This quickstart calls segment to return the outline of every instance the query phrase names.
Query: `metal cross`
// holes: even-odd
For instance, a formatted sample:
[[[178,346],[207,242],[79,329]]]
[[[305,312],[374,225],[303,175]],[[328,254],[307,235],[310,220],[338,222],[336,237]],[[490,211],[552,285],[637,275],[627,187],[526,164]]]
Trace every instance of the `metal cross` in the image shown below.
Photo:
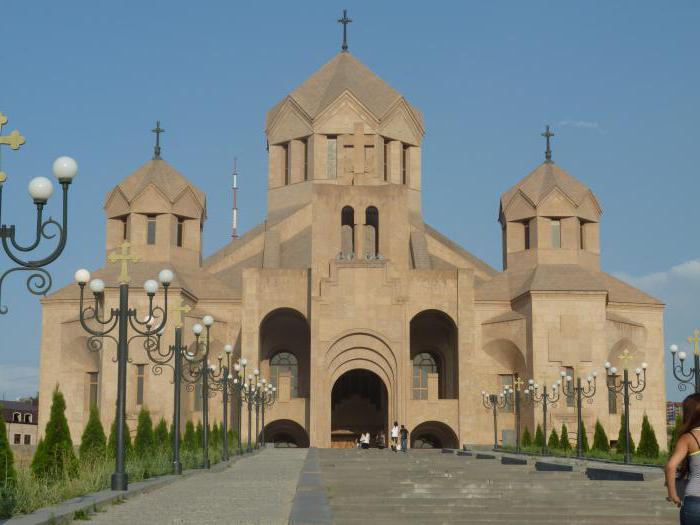
[[[160,122],[158,119],[156,127],[151,131],[156,134],[156,143],[154,149],[154,155],[153,160],[160,160],[160,151],[161,151],[160,147],[159,138],[160,134],[166,131],[160,127]]]
[[[550,126],[548,125],[547,124],[545,132],[540,135],[546,138],[546,150],[545,154],[546,160],[547,162],[551,162],[552,154],[550,144],[550,140],[554,135],[555,134],[550,131]]]
[[[340,20],[339,18],[337,22],[343,24],[343,38],[342,51],[346,53],[348,49],[347,40],[347,25],[353,21],[347,17],[347,10],[343,9],[343,16]]]
[[[694,354],[696,355],[700,355],[700,350],[699,346],[700,338],[700,330],[696,329],[693,332],[693,336],[690,336],[687,338],[689,343],[693,343],[694,345]]]
[[[182,314],[190,311],[191,307],[183,302],[181,298],[178,299],[178,304],[170,307],[171,317],[174,321],[175,328],[180,328],[183,326],[182,321]]]
[[[517,389],[515,390],[520,390],[524,383],[520,377],[518,376],[516,376],[514,381],[513,384],[513,386]]]
[[[139,257],[129,254],[130,243],[126,241],[120,245],[120,253],[116,251],[107,256],[110,263],[121,263],[121,269],[119,277],[119,284],[129,284],[129,279],[128,266],[129,262],[135,262],[139,261]]]
[[[0,145],[9,145],[11,149],[18,150],[25,142],[25,137],[22,136],[18,130],[14,130],[8,134],[10,135],[3,136],[0,134]],[[0,133],[2,129],[2,128],[8,121],[7,117],[0,112]],[[0,170],[0,185],[4,182],[6,178],[6,174]]]
[[[618,358],[622,361],[630,361],[634,356],[634,352],[630,352],[626,347],[622,354],[618,355]]]

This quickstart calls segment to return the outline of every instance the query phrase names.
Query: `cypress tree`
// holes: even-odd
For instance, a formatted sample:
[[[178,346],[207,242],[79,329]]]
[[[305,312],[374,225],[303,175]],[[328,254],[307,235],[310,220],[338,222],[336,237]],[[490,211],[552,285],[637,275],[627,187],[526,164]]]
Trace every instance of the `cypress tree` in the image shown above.
[[[565,451],[571,450],[571,445],[569,440],[567,427],[565,423],[562,424],[560,439],[560,448]]]
[[[154,450],[154,437],[152,421],[150,416],[150,412],[146,409],[142,408],[138,417],[137,431],[134,443],[134,447],[136,454],[140,457],[144,457],[149,454]]]
[[[238,445],[238,439],[237,432],[229,428],[228,433],[229,447],[233,447]]]
[[[637,454],[644,457],[653,458],[657,458],[659,454],[659,446],[653,428],[649,423],[647,415],[644,413],[639,445],[637,449]]]
[[[156,447],[163,450],[168,450],[171,446],[172,441],[169,438],[169,434],[167,424],[162,416],[160,420],[156,426],[154,430],[154,442]]]
[[[83,460],[105,456],[106,451],[106,438],[102,424],[100,420],[99,413],[96,406],[92,404],[90,411],[88,422],[81,437],[81,442],[79,450],[80,459]]]
[[[586,430],[585,428],[585,424],[582,420],[581,425],[581,442],[582,451],[584,454],[588,452],[589,448]],[[577,445],[578,447],[578,442]]]
[[[192,421],[187,421],[183,441],[183,445],[186,450],[193,451],[197,449],[198,445],[195,428]]]
[[[38,478],[57,479],[67,473],[69,477],[75,477],[77,473],[77,459],[75,455],[68,425],[65,415],[66,406],[64,397],[57,387],[54,391],[49,421],[46,426],[44,439],[42,445],[38,447],[33,459],[31,467],[34,476]]]
[[[527,426],[525,426],[524,430],[521,437],[521,446],[524,447],[531,447],[532,445],[532,439],[531,435]]]
[[[625,449],[625,427],[625,416],[623,412],[621,415],[621,422],[620,429],[616,446],[616,452],[624,455]],[[630,453],[632,456],[635,452],[635,447],[633,439],[630,433]]]
[[[109,454],[116,457],[117,445],[117,420],[116,415],[110,429],[110,436],[109,434],[107,449]],[[125,420],[124,425],[124,440],[125,454],[130,454],[132,450],[132,445],[130,431],[128,426]]]
[[[544,446],[544,435],[541,427],[538,423],[536,430],[534,442],[535,447],[540,447],[540,448]]]
[[[200,449],[203,448],[203,426],[201,421],[200,420],[197,424],[195,432],[196,440],[196,448]]]
[[[550,449],[558,449],[560,445],[560,442],[559,437],[557,434],[556,429],[553,428],[550,434],[548,441],[547,447]]]
[[[218,423],[215,423],[212,429],[210,436],[211,436],[210,441],[211,446],[215,447],[218,446],[220,439],[219,427]]]
[[[0,488],[15,482],[16,474],[14,467],[14,458],[7,436],[6,426],[1,415],[2,406],[0,404]]]
[[[604,452],[609,452],[610,448],[609,441],[608,437],[602,425],[599,420],[596,420],[595,430],[594,433],[593,450]]]

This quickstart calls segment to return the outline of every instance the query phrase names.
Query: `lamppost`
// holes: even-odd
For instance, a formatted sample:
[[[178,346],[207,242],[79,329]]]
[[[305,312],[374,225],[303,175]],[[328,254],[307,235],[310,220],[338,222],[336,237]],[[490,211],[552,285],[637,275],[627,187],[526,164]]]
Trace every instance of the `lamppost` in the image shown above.
[[[243,455],[242,434],[242,422],[243,390],[246,386],[245,381],[245,371],[247,363],[247,358],[240,358],[233,366],[235,374],[233,377],[232,388],[236,395],[236,400],[238,411],[237,425],[238,437],[238,454]]]
[[[484,407],[493,411],[494,444],[494,449],[498,448],[497,419],[497,408],[503,409],[507,403],[507,399],[504,393],[496,394],[488,394],[482,390],[481,394]]]
[[[276,400],[276,387],[262,378],[263,387],[258,397],[258,403],[260,404],[262,413],[261,418],[261,424],[262,428],[260,436],[261,446],[265,448],[265,406],[272,406]]]
[[[516,451],[518,454],[521,450],[521,392],[524,383],[515,371],[513,374],[513,385],[505,388],[504,393],[508,404],[512,404],[514,407],[516,427]]]
[[[161,331],[167,322],[168,288],[174,276],[168,268],[160,272],[158,278],[164,289],[164,308],[154,307],[153,301],[158,288],[158,281],[148,279],[143,285],[148,298],[148,314],[145,321],[139,321],[136,309],[129,307],[129,286],[128,263],[138,259],[129,254],[129,242],[122,243],[120,254],[113,253],[109,257],[109,261],[122,263],[119,279],[119,307],[111,309],[109,318],[104,318],[104,306],[100,307],[105,287],[105,283],[100,279],[90,279],[90,273],[83,268],[75,273],[75,279],[80,288],[80,321],[82,326],[91,336],[88,340],[88,348],[98,352],[102,347],[101,339],[107,337],[117,344],[117,440],[116,467],[111,479],[111,490],[128,490],[128,477],[125,471],[124,429],[125,425],[126,385],[126,374],[128,359],[128,346],[131,339],[128,337],[129,327],[139,336],[148,338]],[[94,305],[84,307],[84,289],[87,282],[94,296]],[[159,326],[153,330],[152,322],[159,314],[163,316]],[[88,320],[103,326],[104,329],[89,327]],[[116,328],[118,334],[116,338],[110,334]]]
[[[552,391],[548,394],[546,385],[544,385],[541,392],[539,390],[539,385],[531,378],[528,382],[528,389],[526,393],[535,404],[541,403],[543,408],[543,439],[542,454],[546,454],[547,448],[547,418],[548,406],[554,404],[559,401],[560,395],[560,388],[559,390],[560,381],[552,385]]]
[[[577,421],[577,445],[576,450],[577,458],[583,457],[582,442],[583,438],[582,433],[582,401],[585,397],[588,403],[592,403],[592,399],[596,392],[596,380],[597,372],[593,371],[587,378],[587,386],[582,386],[581,377],[576,377],[576,386],[573,386],[573,378],[562,371],[561,376],[564,381],[562,388],[562,392],[567,399],[576,399]]]
[[[67,240],[68,226],[68,190],[77,172],[77,163],[71,157],[63,156],[56,159],[53,164],[53,172],[62,188],[62,220],[60,224],[51,217],[44,221],[43,214],[44,208],[54,191],[52,181],[45,177],[34,177],[28,185],[28,191],[36,207],[36,226],[34,240],[28,245],[19,244],[16,239],[16,228],[14,224],[8,225],[2,224],[2,191],[7,178],[6,172],[0,171],[0,237],[5,254],[16,266],[5,270],[0,276],[0,315],[6,314],[9,308],[2,303],[2,286],[6,277],[13,273],[23,271],[31,272],[26,281],[26,286],[29,292],[35,295],[46,295],[52,284],[51,275],[44,267],[57,259],[63,251]],[[53,252],[41,259],[29,260],[21,256],[21,252],[26,254],[35,250],[43,239],[51,239],[59,235],[57,246]],[[26,140],[16,129],[7,136],[0,135],[0,145],[8,145],[16,151]],[[8,119],[0,112],[0,131]],[[50,232],[51,225],[57,229],[55,233]]]
[[[195,344],[193,353],[185,351],[184,355],[186,364],[182,369],[182,378],[187,384],[186,389],[191,392],[195,390],[196,385],[201,382],[200,394],[202,401],[202,425],[203,469],[210,469],[210,464],[208,450],[208,418],[209,380],[215,368],[208,361],[210,346],[210,333],[211,327],[214,323],[214,318],[210,315],[205,315],[202,319],[203,326],[198,323],[193,326],[192,330],[195,336]],[[206,328],[205,342],[200,345],[200,336]]]
[[[633,393],[638,400],[642,400],[642,393],[646,386],[646,377],[647,363],[642,363],[640,368],[635,369],[636,380],[629,380],[629,374],[625,364],[623,371],[623,379],[620,381],[617,375],[617,368],[606,362],[605,367],[613,381],[607,383],[608,390],[615,395],[622,394],[624,402],[625,445],[624,463],[631,463],[630,442],[630,438],[631,434],[629,420],[629,411],[630,393]],[[627,348],[619,357],[624,362],[632,359],[632,355]]]
[[[672,355],[673,364],[672,368],[675,379],[679,381],[678,388],[681,391],[685,391],[688,384],[694,384],[694,393],[700,393],[700,351],[699,347],[700,337],[700,330],[695,329],[692,336],[688,337],[688,342],[694,344],[694,366],[687,371],[685,369],[685,360],[687,356],[685,352],[678,352],[678,347],[674,344],[670,345],[670,351]],[[676,360],[677,356],[680,363]]]
[[[233,345],[227,344],[224,348],[226,359],[224,363],[224,356],[220,354],[218,357],[219,367],[218,365],[219,372],[212,371],[212,380],[211,389],[222,392],[223,404],[223,416],[222,420],[223,428],[223,449],[222,456],[223,460],[229,460],[228,427],[228,404],[229,396],[232,396],[235,390],[233,385],[234,377],[231,373],[231,355],[233,351]]]
[[[256,408],[256,440],[255,449],[258,445],[258,440],[257,436],[258,426],[259,406],[257,403],[257,399],[258,393],[262,386],[262,384],[259,378],[259,370],[256,368],[253,373],[247,376],[247,382],[242,382],[242,389],[241,387],[242,399],[247,403],[248,423],[248,440],[247,451],[252,452],[253,448],[251,444],[252,438],[252,411],[254,405]],[[243,381],[245,381],[245,376],[243,376]]]

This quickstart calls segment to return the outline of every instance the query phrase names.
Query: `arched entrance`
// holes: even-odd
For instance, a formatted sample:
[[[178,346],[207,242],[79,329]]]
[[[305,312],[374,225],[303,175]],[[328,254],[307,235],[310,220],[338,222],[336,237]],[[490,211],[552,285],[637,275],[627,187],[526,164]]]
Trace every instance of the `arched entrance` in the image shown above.
[[[331,394],[331,448],[352,448],[361,433],[369,432],[373,443],[381,432],[386,436],[388,425],[388,398],[387,389],[381,378],[375,373],[362,369],[354,369],[343,374],[339,377],[333,386]]]
[[[295,422],[287,419],[281,420],[276,420],[266,425],[264,430],[266,443],[273,443],[276,448],[309,448],[309,438],[305,429]]]
[[[449,426],[444,423],[436,421],[428,421],[422,423],[413,429],[410,434],[410,438],[411,448],[459,448],[458,439],[454,432]]]

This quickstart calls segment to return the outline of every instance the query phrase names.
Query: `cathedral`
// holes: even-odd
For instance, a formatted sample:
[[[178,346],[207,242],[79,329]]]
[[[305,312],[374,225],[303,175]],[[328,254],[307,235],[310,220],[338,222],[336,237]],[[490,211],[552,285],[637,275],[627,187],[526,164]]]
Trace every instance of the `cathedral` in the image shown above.
[[[422,145],[425,125],[422,113],[345,49],[270,109],[266,115],[265,132],[268,145],[267,212],[263,222],[206,258],[202,254],[202,232],[207,218],[206,195],[158,154],[116,184],[105,197],[106,257],[127,241],[139,261],[131,265],[132,306],[146,313],[148,303],[140,285],[166,267],[175,273],[169,292],[171,306],[183,303],[191,308],[183,317],[185,341],[192,341],[192,326],[212,314],[212,353],[215,357],[230,343],[236,359],[243,358],[277,387],[276,403],[265,412],[265,441],[297,447],[350,447],[361,433],[386,434],[395,420],[409,429],[411,447],[453,447],[494,442],[493,415],[482,402],[482,390],[493,394],[531,377],[541,385],[552,385],[563,372],[577,379],[598,371],[596,396],[584,406],[583,417],[590,439],[597,419],[612,438],[618,434],[623,401],[608,392],[603,364],[608,361],[620,371],[648,362],[647,385],[641,400],[633,399],[630,413],[633,439],[638,440],[644,413],[660,436],[665,434],[663,339],[663,303],[600,270],[601,206],[591,189],[553,162],[548,147],[544,162],[524,177],[503,174],[504,190],[497,204],[503,254],[502,270],[494,269],[423,221],[422,184],[441,184],[434,176],[423,178]],[[79,287],[73,283],[42,299],[39,432],[48,421],[52,390],[58,385],[67,400],[67,417],[74,442],[81,436],[92,403],[98,405],[105,427],[113,421],[116,396],[116,345],[106,338],[100,350],[88,349],[88,336],[79,323]],[[141,344],[130,346],[127,380],[127,422],[134,433],[139,409],[148,407],[154,419],[173,419],[172,373],[154,371]],[[92,274],[105,281],[104,308],[117,306],[120,267],[105,258],[105,266]],[[549,429],[566,423],[573,439],[576,427],[576,403],[563,397],[549,411]],[[512,404],[499,409],[497,440],[504,445],[514,442],[515,417]],[[202,395],[183,389],[182,422],[202,418]],[[532,431],[542,419],[542,406],[522,403],[522,425]],[[221,420],[223,402],[219,394],[210,399],[210,421]],[[163,344],[173,344],[173,320],[163,332]],[[230,416],[247,423],[233,402]],[[162,289],[155,300],[162,304]]]

